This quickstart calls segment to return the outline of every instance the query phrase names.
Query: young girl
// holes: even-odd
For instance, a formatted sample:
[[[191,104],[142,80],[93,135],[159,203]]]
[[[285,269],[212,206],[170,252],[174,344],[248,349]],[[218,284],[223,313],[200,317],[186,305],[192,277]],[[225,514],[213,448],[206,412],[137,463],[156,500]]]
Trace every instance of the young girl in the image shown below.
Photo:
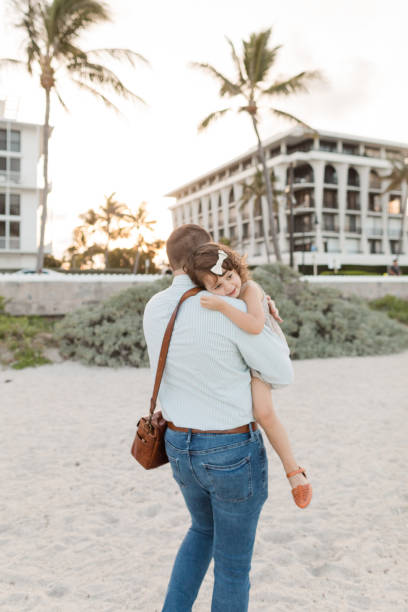
[[[270,312],[277,312],[270,300],[264,293],[260,286],[248,278],[248,269],[241,256],[226,246],[215,243],[206,243],[195,250],[190,257],[185,270],[195,284],[204,288],[213,295],[202,295],[200,299],[202,307],[221,312],[240,328],[248,333],[259,334],[266,324],[286,342],[285,336]],[[299,467],[293,456],[287,434],[273,407],[269,383],[265,382],[257,371],[251,370],[251,380],[254,418],[264,430],[272,446],[279,456],[291,485],[294,500],[299,507],[304,508],[311,502],[312,488],[303,469]],[[247,304],[247,312],[243,312],[216,296],[225,296],[242,299]]]

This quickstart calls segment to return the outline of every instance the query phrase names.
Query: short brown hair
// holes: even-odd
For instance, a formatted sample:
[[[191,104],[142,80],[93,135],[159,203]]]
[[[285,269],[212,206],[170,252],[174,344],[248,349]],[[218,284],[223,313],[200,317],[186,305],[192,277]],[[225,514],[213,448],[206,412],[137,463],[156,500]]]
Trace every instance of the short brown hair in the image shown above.
[[[242,282],[247,282],[249,274],[245,258],[225,245],[213,242],[209,242],[200,246],[194,251],[190,255],[184,268],[186,272],[197,286],[204,287],[203,279],[205,275],[210,274],[215,278],[219,277],[210,270],[218,262],[218,251],[221,250],[228,256],[222,261],[222,268],[225,272],[233,270],[239,274]]]
[[[188,257],[196,248],[205,243],[211,241],[211,235],[201,226],[194,224],[184,224],[173,231],[170,235],[166,243],[166,249],[169,262],[172,269],[175,270],[184,268]]]

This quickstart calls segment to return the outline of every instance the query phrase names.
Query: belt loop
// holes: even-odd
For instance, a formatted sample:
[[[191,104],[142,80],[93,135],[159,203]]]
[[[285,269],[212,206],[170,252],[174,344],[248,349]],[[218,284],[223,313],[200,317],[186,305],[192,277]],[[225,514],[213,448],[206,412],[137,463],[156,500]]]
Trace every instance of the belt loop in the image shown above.
[[[254,437],[253,424],[251,421],[249,424],[249,430],[251,442],[253,440],[255,436]]]
[[[187,437],[187,445],[190,446],[191,440],[192,431],[189,427]]]

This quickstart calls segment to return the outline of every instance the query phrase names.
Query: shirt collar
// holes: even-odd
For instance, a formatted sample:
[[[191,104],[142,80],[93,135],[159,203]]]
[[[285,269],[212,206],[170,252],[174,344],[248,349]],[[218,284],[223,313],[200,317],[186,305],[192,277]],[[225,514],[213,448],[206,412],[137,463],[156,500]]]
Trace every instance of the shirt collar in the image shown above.
[[[187,289],[196,286],[187,274],[182,274],[178,275],[173,278],[172,287],[184,287]]]

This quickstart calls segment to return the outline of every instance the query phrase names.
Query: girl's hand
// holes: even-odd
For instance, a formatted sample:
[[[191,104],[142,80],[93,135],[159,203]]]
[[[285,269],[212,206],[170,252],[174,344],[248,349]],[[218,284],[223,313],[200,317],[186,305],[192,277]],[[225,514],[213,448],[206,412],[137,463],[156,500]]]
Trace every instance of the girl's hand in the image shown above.
[[[269,311],[273,318],[280,323],[284,321],[283,320],[279,315],[279,311],[276,306],[275,303],[269,295],[266,296],[268,304],[269,310]]]
[[[200,302],[203,307],[208,309],[217,311],[221,311],[225,303],[223,300],[216,296],[210,295],[202,295],[200,298]]]

